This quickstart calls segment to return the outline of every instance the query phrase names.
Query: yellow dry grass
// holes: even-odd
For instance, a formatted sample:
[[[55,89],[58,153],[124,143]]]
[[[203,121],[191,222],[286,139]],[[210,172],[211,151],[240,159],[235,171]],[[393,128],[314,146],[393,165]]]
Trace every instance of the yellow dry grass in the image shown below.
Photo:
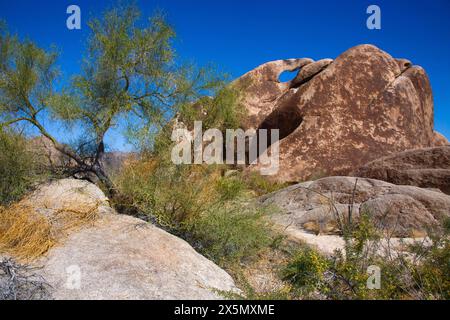
[[[326,235],[339,234],[339,227],[336,221],[330,220],[326,221],[314,220],[315,221],[310,221],[306,222],[302,225],[303,229],[304,229],[317,235]]]
[[[72,205],[66,205],[56,210],[52,210],[48,216],[36,210],[32,205],[25,202],[21,202],[7,207],[0,207],[0,252],[10,255],[21,261],[30,261],[44,254],[52,247],[59,242],[63,241],[69,232],[84,225],[94,222],[98,214],[98,204],[77,205],[76,207]]]

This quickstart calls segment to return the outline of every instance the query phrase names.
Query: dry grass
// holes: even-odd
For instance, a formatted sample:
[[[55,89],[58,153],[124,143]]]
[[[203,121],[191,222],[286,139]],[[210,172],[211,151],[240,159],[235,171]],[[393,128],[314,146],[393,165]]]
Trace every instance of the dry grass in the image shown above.
[[[0,209],[0,250],[22,260],[32,259],[41,255],[48,251],[55,243],[51,225],[47,218],[38,214],[31,207],[16,204],[9,207]]]
[[[26,262],[34,259],[44,254],[52,247],[59,242],[63,241],[69,232],[84,225],[94,222],[98,214],[98,204],[80,205],[65,205],[59,209],[51,211],[51,214],[46,215],[37,211],[33,206],[25,202],[21,202],[7,207],[0,207],[0,251],[12,256],[21,261]]]
[[[307,222],[302,225],[303,229],[304,229],[317,235],[334,235],[339,234],[340,230],[338,225],[336,221],[330,220],[321,219],[317,219],[317,220]]]

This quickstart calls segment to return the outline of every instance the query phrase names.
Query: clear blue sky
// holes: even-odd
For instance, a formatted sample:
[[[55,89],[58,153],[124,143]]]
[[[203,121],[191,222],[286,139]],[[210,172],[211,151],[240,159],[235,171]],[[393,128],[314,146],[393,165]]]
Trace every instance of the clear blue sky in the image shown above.
[[[277,59],[307,57],[317,59],[329,57],[333,58],[352,46],[364,43],[374,44],[396,57],[404,57],[425,68],[431,80],[435,99],[435,128],[450,138],[450,0],[411,1],[401,0],[342,0],[338,1],[268,0],[139,0],[138,4],[145,15],[150,15],[157,8],[166,11],[169,22],[176,28],[178,36],[176,46],[179,58],[202,65],[212,62],[236,78],[262,63]],[[60,64],[66,77],[78,71],[87,30],[86,23],[89,16],[98,15],[116,1],[96,0],[39,0],[0,0],[0,18],[5,19],[11,31],[34,40],[45,47],[55,43],[61,51]],[[71,4],[79,5],[82,12],[82,31],[71,31],[66,28],[66,7]],[[366,8],[372,4],[380,5],[382,12],[382,30],[368,30],[366,26]],[[127,149],[124,140],[117,132],[112,132],[107,139],[112,149]]]

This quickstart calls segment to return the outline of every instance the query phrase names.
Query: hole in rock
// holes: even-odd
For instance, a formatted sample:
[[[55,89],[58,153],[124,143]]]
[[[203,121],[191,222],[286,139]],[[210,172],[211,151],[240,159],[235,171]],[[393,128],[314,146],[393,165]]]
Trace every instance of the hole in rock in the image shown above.
[[[282,82],[288,82],[293,80],[296,76],[298,72],[298,69],[291,71],[286,71],[282,72],[279,76],[279,81]]]

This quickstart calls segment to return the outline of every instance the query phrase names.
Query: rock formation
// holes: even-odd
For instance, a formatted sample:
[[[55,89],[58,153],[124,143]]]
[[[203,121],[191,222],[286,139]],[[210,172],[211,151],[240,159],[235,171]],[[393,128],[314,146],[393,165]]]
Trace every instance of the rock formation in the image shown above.
[[[63,179],[40,187],[35,193],[25,200],[50,220],[70,203],[77,208],[84,205],[97,204],[98,216],[94,223],[73,231],[35,264],[41,268],[36,270],[52,288],[49,293],[55,299],[223,299],[219,292],[237,290],[231,277],[215,264],[199,254],[186,242],[144,221],[128,216],[117,214],[109,205],[104,193],[94,185],[85,181],[72,179]],[[80,281],[71,281],[72,277],[78,275]]]
[[[286,71],[294,71],[309,64],[313,63],[312,59],[306,58],[304,59],[293,59],[272,61],[262,65],[244,75],[239,79],[235,83],[241,86],[245,89],[244,102],[247,114],[243,124],[246,129],[250,128],[257,129],[259,126],[270,114],[277,106],[277,101],[286,94],[290,92],[290,82],[279,82],[279,76]]]
[[[344,223],[348,220],[349,209],[351,209],[352,221],[357,222],[362,213],[368,214],[382,231],[388,231],[392,236],[401,237],[414,237],[426,235],[427,228],[440,225],[443,219],[450,216],[450,196],[438,191],[409,186],[399,186],[373,179],[346,177],[328,177],[317,180],[298,184],[262,197],[261,202],[266,205],[276,205],[280,211],[273,216],[273,221],[290,235],[307,231],[324,234],[336,234],[339,226],[337,219],[341,219]]]
[[[76,162],[56,149],[51,141],[47,138],[43,136],[39,136],[29,140],[29,150],[37,154],[42,163],[48,170],[57,172],[64,171],[70,172],[70,169],[76,168],[77,166]],[[117,174],[128,161],[136,158],[136,154],[134,153],[115,151],[110,152],[105,152],[100,160],[107,174],[112,175]],[[92,176],[88,177],[94,180],[97,179]]]
[[[399,185],[410,185],[427,188],[434,188],[439,189],[445,193],[450,194],[450,146],[445,146],[441,147],[429,148],[410,150],[406,151],[381,158],[364,165],[351,174],[355,176],[371,178],[385,181]]]
[[[387,53],[371,45],[360,45],[345,52],[334,60],[326,59],[315,62],[310,59],[299,59],[281,60],[267,63],[246,74],[235,82],[243,86],[246,95],[243,102],[248,115],[243,121],[243,128],[248,129],[280,129],[280,169],[274,179],[280,181],[301,181],[322,176],[335,175],[347,175],[356,168],[370,161],[393,153],[416,148],[430,147],[447,144],[447,140],[433,130],[433,101],[431,88],[426,72],[421,68],[404,59],[395,59]],[[282,83],[277,77],[285,70],[299,70],[294,80]],[[249,169],[259,169],[258,164]]]

